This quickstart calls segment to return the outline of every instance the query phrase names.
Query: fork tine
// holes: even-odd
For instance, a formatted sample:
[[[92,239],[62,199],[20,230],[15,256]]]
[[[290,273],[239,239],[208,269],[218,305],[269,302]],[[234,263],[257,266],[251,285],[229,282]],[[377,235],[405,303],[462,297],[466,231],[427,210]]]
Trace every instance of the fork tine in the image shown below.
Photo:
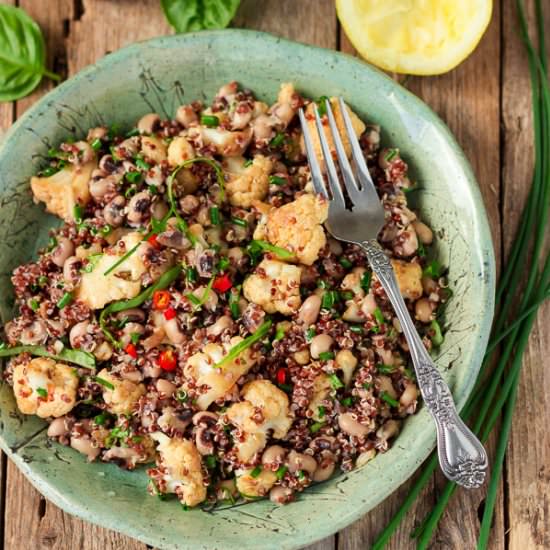
[[[326,166],[329,185],[333,199],[337,205],[343,209],[345,209],[345,201],[342,189],[339,182],[337,173],[327,140],[324,131],[324,129],[316,106],[314,110],[317,129],[322,151]]]
[[[347,133],[348,139],[350,143],[352,151],[352,156],[357,168],[358,178],[363,189],[363,193],[367,194],[371,200],[379,200],[377,192],[367,166],[364,156],[357,138],[348,112],[345,105],[343,98],[339,96],[339,103]]]
[[[315,153],[312,140],[302,107],[299,112],[299,117],[303,134],[307,157],[311,172],[313,185],[316,192],[328,199],[329,198],[325,186],[320,166]]]
[[[344,179],[344,183],[351,201],[355,204],[362,199],[358,184],[355,179],[342,142],[339,131],[337,127],[333,111],[329,100],[327,98],[325,102],[329,123],[337,154],[338,162]]]

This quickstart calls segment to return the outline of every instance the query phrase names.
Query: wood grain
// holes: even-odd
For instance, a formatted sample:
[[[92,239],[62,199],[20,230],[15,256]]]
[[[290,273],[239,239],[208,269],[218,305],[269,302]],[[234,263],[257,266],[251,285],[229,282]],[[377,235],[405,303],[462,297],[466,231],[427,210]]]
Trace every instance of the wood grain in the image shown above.
[[[506,460],[509,524],[509,548],[516,549],[542,550],[550,548],[550,435],[548,428],[550,421],[550,374],[548,370],[550,351],[550,303],[540,309],[523,363],[518,398]],[[519,24],[514,10],[505,2],[504,9],[503,77],[507,85],[503,87],[503,106],[502,119],[505,135],[503,146],[503,175],[504,197],[503,207],[509,222],[503,228],[503,239],[508,250],[526,197],[526,191],[532,176],[533,143],[530,86],[526,57],[517,32]],[[535,36],[533,2],[528,2],[529,19]],[[543,3],[546,9],[545,28],[550,26],[550,11],[547,3]]]

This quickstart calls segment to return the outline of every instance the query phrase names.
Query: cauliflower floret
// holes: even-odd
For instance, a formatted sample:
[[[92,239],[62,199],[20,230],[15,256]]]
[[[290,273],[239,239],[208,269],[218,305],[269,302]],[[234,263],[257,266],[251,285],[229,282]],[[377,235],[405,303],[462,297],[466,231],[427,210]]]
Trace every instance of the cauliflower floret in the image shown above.
[[[197,406],[202,410],[206,410],[211,403],[227,394],[239,378],[248,372],[257,361],[258,355],[249,348],[240,353],[234,360],[224,364],[221,368],[215,369],[214,365],[221,361],[228,351],[242,341],[243,337],[235,336],[228,342],[221,344],[208,343],[200,352],[196,353],[189,358],[184,369],[185,376],[194,380],[197,386],[208,386],[208,390],[197,397]]]
[[[166,486],[162,492],[175,493],[180,501],[188,506],[195,506],[206,498],[206,488],[202,468],[201,457],[193,443],[186,439],[171,438],[159,432],[155,432],[150,436],[159,443],[157,449],[160,455],[159,460],[159,466],[165,469],[163,480]]]
[[[119,379],[112,376],[107,369],[103,369],[98,373],[98,377],[115,387],[112,389],[103,385],[103,398],[109,411],[115,414],[128,414],[132,412],[135,404],[139,399],[146,392],[144,384],[140,383],[136,383],[126,379]]]
[[[231,405],[226,413],[230,422],[238,427],[243,435],[243,439],[237,443],[237,450],[239,459],[246,463],[250,462],[254,455],[265,447],[267,440],[267,432],[272,430],[272,436],[277,439],[283,438],[290,428],[292,421],[289,410],[289,404],[287,395],[268,380],[255,380],[245,385],[242,391],[244,401]]]
[[[277,477],[274,471],[264,469],[255,477],[251,475],[253,470],[249,469],[244,470],[236,470],[236,484],[238,492],[244,497],[261,497],[265,496],[275,483],[277,481]]]
[[[51,359],[38,357],[25,364],[18,364],[13,370],[13,389],[19,410],[24,414],[35,414],[42,418],[64,416],[75,406],[78,383],[78,377],[72,368],[63,363],[58,363]]]
[[[167,148],[165,143],[159,138],[152,136],[143,136],[141,142],[141,151],[144,156],[158,164],[167,159]]]
[[[411,263],[400,260],[392,259],[391,261],[402,296],[411,300],[415,300],[421,297],[423,290],[421,281],[422,275],[422,270],[420,265],[416,263]]]
[[[324,163],[322,151],[316,125],[314,111],[314,104],[310,103],[307,107],[305,113],[315,153],[323,169],[324,169]],[[332,97],[330,101],[337,127],[339,131],[346,154],[349,158],[351,154],[351,148],[342,114],[340,110],[338,98]],[[346,106],[349,113],[354,131],[358,138],[365,130],[365,125],[350,108]],[[336,151],[330,129],[327,122],[323,128],[333,159],[336,155]],[[300,141],[301,149],[305,156],[305,144],[302,136]]]
[[[294,88],[293,83],[282,83],[278,95],[277,102],[271,107],[269,111],[276,125],[279,129],[285,129],[294,117],[300,104],[300,99]]]
[[[226,173],[229,178],[226,184],[226,189],[230,203],[234,206],[239,206],[245,208],[250,208],[255,200],[262,200],[267,194],[269,187],[269,178],[272,168],[272,161],[262,155],[256,155],[251,165],[244,167],[245,161],[242,157],[231,157],[227,159],[225,163]]]
[[[237,156],[241,156],[250,142],[252,137],[252,129],[249,127],[243,130],[231,131],[219,128],[215,128],[201,127],[200,132],[204,145],[211,145],[215,147],[217,154],[227,157]]]
[[[301,305],[301,299],[299,290],[302,268],[276,260],[264,259],[257,267],[255,272],[244,281],[243,288],[244,296],[249,300],[259,305],[268,313],[280,312],[285,315],[289,315],[296,311]]]
[[[76,290],[76,297],[92,309],[102,309],[108,302],[133,298],[139,294],[141,287],[141,277],[147,270],[141,258],[140,248],[147,248],[148,244],[142,242],[143,236],[139,233],[133,232],[126,235],[115,245],[115,249],[122,251],[118,254],[103,254],[91,272],[82,274],[80,284]],[[103,275],[110,267],[120,260],[121,256],[138,244],[138,250],[125,260],[112,272],[107,275]],[[120,245],[121,241],[124,245]]]
[[[325,199],[309,194],[304,194],[292,202],[284,205],[280,208],[272,209],[257,227],[254,234],[254,239],[261,239],[265,237],[273,244],[283,248],[293,253],[297,261],[306,265],[312,265],[318,258],[319,251],[325,246],[326,242],[325,232],[321,224],[326,221],[328,213],[328,203]]]
[[[313,395],[310,401],[308,408],[312,413],[312,417],[316,422],[323,421],[323,416],[320,416],[319,407],[323,406],[323,401],[327,399],[331,392],[332,388],[329,376],[321,372],[314,380],[313,387]]]
[[[168,163],[173,167],[177,166],[188,160],[195,158],[195,150],[189,141],[184,137],[178,136],[173,139],[168,148]]]
[[[90,201],[89,183],[92,172],[97,166],[97,161],[94,154],[93,159],[83,164],[70,165],[49,177],[32,177],[30,184],[36,201],[45,201],[47,211],[70,223],[74,218],[74,208],[77,204],[85,205]]]

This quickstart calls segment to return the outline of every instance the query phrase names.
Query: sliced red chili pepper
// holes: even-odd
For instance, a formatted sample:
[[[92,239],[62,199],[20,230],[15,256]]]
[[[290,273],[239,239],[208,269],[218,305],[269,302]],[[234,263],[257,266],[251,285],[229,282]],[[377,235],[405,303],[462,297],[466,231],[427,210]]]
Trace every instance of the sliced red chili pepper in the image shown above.
[[[158,290],[153,293],[153,307],[158,310],[163,310],[167,308],[170,302],[171,297],[169,292],[164,290]]]
[[[153,246],[155,248],[160,248],[160,245],[157,240],[157,234],[152,234],[147,240],[147,242]]]
[[[285,368],[279,368],[276,374],[277,381],[279,384],[283,384],[287,381],[286,380],[287,373]]]
[[[176,317],[177,315],[177,313],[175,309],[170,307],[163,312],[165,313],[163,313],[166,320],[170,320]]]
[[[133,343],[129,343],[125,348],[125,350],[124,351],[133,358],[135,359],[138,356],[136,348],[134,344]]]
[[[220,276],[215,279],[213,284],[213,288],[221,292],[225,292],[230,289],[233,285],[231,279],[230,279],[228,274],[225,274]]]
[[[165,350],[160,353],[158,361],[159,366],[164,370],[168,371],[172,371],[176,368],[177,362],[173,350]]]

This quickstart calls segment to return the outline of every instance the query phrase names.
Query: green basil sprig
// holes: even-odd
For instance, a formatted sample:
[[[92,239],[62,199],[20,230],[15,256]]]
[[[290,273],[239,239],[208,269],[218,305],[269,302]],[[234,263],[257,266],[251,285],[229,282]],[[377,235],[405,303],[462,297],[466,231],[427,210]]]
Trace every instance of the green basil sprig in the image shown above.
[[[0,102],[17,100],[31,93],[38,85],[44,76],[56,81],[61,80],[59,76],[45,69],[45,49],[44,40],[40,29],[34,20],[20,8],[3,4],[0,4]]]
[[[241,0],[161,0],[161,4],[166,17],[169,22],[178,33],[182,33],[207,29],[219,29],[227,27],[235,15]]]
[[[38,345],[22,345],[10,348],[7,347],[0,349],[0,357],[5,357],[17,355],[24,353],[28,353],[34,356],[40,356],[50,358],[56,360],[74,364],[87,368],[94,369],[96,365],[93,354],[80,350],[76,350],[68,348],[64,348],[57,354],[50,352],[46,347]]]

